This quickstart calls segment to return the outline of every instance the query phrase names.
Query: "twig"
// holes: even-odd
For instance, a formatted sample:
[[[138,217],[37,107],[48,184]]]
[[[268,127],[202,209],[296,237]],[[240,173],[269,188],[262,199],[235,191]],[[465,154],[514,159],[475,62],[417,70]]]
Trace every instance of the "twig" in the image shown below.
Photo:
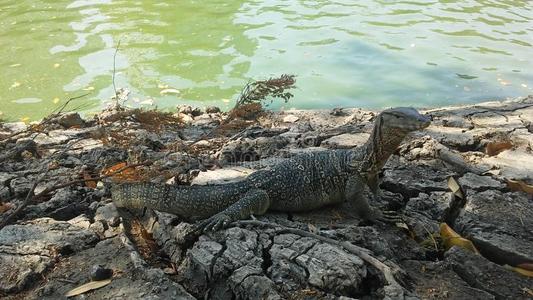
[[[404,291],[406,290],[398,281],[400,281],[407,285],[407,276],[399,266],[389,261],[388,262],[392,267],[385,264],[373,256],[370,250],[354,245],[346,241],[342,242],[323,236],[299,229],[283,226],[279,224],[254,220],[242,220],[233,223],[237,225],[249,225],[263,227],[273,227],[278,234],[286,233],[290,233],[319,240],[320,241],[336,246],[340,247],[357,256],[377,269],[382,272],[387,283],[385,290],[386,295],[394,299],[403,299]],[[395,276],[399,276],[398,280]]]
[[[0,142],[4,142],[9,140],[12,138],[22,134],[30,133],[32,132],[34,128],[48,124],[52,119],[62,113],[68,104],[73,101],[86,96],[90,94],[90,92],[78,96],[69,98],[66,102],[56,109],[51,112],[47,117],[43,118],[39,124],[34,126],[30,126],[26,129],[18,132],[13,133],[7,136],[0,139]],[[35,140],[35,137],[31,138]]]
[[[43,197],[52,192],[65,187],[80,183],[83,183],[89,181],[96,181],[104,179],[110,177],[127,169],[130,168],[142,165],[148,165],[152,162],[147,161],[145,162],[125,166],[115,171],[105,175],[97,177],[84,179],[74,180],[55,186],[50,188],[46,188],[37,195],[33,195],[34,190],[39,183],[43,181],[44,178],[50,169],[48,168],[44,174],[37,180],[33,184],[24,201],[8,216],[0,222],[0,230],[4,227],[10,222],[26,207],[34,200]]]
[[[44,174],[38,179],[35,181],[27,194],[25,199],[24,200],[15,210],[15,211],[5,218],[0,222],[0,230],[3,228],[16,216],[30,203],[33,198],[33,194],[37,186],[44,178],[50,169],[48,168]]]
[[[96,177],[83,179],[74,180],[49,188],[44,189],[44,190],[37,195],[36,194],[35,198],[39,198],[43,197],[52,192],[62,188],[81,183],[84,183],[90,181],[98,181],[115,175],[127,169],[132,168],[143,165],[149,165],[153,162],[149,161],[145,161],[145,162],[138,163],[125,166],[119,169],[108,174]]]
[[[115,49],[114,55],[113,58],[113,65],[112,82],[114,91],[117,102],[118,103],[117,91],[116,88],[115,82],[116,64],[116,56],[119,50],[121,40],[120,38]]]

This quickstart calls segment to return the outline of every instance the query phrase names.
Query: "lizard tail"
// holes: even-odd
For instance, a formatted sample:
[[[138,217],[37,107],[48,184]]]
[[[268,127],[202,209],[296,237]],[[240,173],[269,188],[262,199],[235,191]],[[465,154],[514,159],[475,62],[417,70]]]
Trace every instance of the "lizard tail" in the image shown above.
[[[175,186],[171,185],[145,182],[147,183],[124,183],[111,186],[112,199],[117,207],[137,208],[137,209],[145,207],[161,211],[175,214],[188,219],[199,219],[208,217],[221,211],[235,202],[248,190],[248,185],[244,182],[219,185],[209,185]]]

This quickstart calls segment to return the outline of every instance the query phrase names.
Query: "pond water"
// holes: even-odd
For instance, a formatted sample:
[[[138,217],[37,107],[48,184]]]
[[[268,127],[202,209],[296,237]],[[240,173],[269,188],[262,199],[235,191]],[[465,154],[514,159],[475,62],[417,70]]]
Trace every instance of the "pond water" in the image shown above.
[[[272,108],[326,108],[343,106],[373,108],[403,105],[426,107],[447,104],[471,102],[531,94],[533,85],[533,1],[484,1],[418,0],[396,1],[375,0],[299,1],[274,0],[264,1],[189,1],[80,0],[74,1],[50,0],[3,0],[0,5],[0,118],[11,120],[41,118],[69,98],[86,93],[91,94],[73,102],[70,108],[82,111],[94,111],[106,104],[114,93],[112,81],[115,47],[121,41],[115,62],[115,86],[131,89],[130,105],[169,108],[182,103],[204,106],[215,105],[229,109],[243,86],[250,79],[262,79],[287,73],[297,75],[297,89],[289,103],[273,102]],[[163,89],[177,89],[179,93],[160,94]]]

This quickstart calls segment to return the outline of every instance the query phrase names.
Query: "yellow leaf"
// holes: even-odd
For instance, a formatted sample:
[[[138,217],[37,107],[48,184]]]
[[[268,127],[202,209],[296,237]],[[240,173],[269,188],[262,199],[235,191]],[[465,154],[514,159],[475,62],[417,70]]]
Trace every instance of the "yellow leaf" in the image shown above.
[[[444,245],[447,250],[454,246],[458,246],[464,249],[468,250],[477,254],[480,253],[471,241],[462,237],[451,228],[445,223],[440,223],[440,234]]]
[[[161,96],[162,95],[169,94],[179,94],[180,92],[179,90],[170,88],[166,88],[168,89],[164,89],[160,91]]]
[[[510,190],[517,191],[522,191],[527,193],[533,195],[533,185],[529,185],[519,180],[513,180],[507,179],[506,181],[508,186]]]
[[[18,67],[22,65],[19,63],[14,64],[10,65],[10,67]]]
[[[531,263],[522,263],[517,265],[517,267],[527,270],[533,271],[533,262],[529,262]]]
[[[158,84],[158,88],[163,89],[165,89],[169,87],[168,85],[164,84],[160,84],[162,83]]]
[[[55,68],[59,68],[60,66],[60,64],[58,63],[56,63],[52,66]]]
[[[61,100],[57,97],[56,96],[53,100],[53,103],[56,104]]]
[[[11,88],[15,88],[20,86],[22,84],[19,82],[15,81],[11,86]]]
[[[65,294],[65,297],[71,297],[85,293],[92,290],[98,289],[107,285],[111,282],[111,278],[106,280],[96,281],[92,281],[88,283],[82,285],[78,287],[71,290]]]
[[[28,117],[24,117],[20,119],[20,120],[26,124],[28,124],[30,120],[30,118]]]
[[[230,101],[229,99],[222,99],[222,102],[227,103],[231,102]]]
[[[505,268],[516,272],[522,275],[530,277],[533,277],[533,271],[524,269],[523,268],[508,266],[510,265],[504,265]]]
[[[447,181],[449,189],[458,197],[462,199],[464,199],[464,194],[461,187],[455,179],[456,178],[450,177],[449,177]]]
[[[89,86],[89,87],[82,89],[86,91],[91,91],[95,89],[93,86]]]

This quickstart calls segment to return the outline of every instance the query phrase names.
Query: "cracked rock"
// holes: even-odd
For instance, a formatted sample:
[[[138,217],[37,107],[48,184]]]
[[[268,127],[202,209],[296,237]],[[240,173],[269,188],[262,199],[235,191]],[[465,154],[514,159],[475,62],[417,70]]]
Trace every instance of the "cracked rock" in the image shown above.
[[[477,193],[471,193],[463,215],[458,218],[456,224],[458,229],[461,234],[472,241],[481,253],[484,256],[499,264],[517,265],[521,263],[533,263],[533,221],[533,207],[530,201],[524,193],[503,193],[492,189]]]
[[[0,231],[0,272],[0,292],[8,293],[19,291],[31,284],[34,279],[38,278],[55,263],[55,261],[59,256],[81,251],[96,243],[98,239],[96,235],[89,231],[73,225],[67,222],[58,221],[48,218],[41,218],[24,223],[15,225],[8,225]]]

